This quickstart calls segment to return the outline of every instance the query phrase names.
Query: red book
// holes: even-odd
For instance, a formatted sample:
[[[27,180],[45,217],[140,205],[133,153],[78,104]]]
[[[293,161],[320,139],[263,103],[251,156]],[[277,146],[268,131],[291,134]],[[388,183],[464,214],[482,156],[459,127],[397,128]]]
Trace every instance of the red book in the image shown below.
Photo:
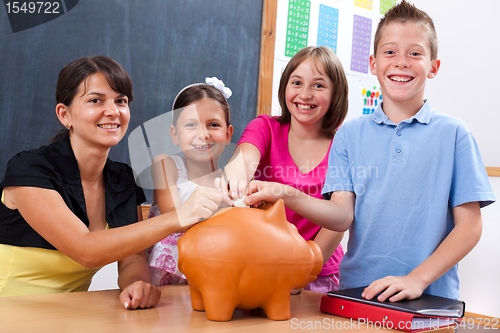
[[[367,300],[362,298],[361,293],[364,287],[330,292],[321,297],[320,310],[325,313],[357,320],[354,325],[369,325],[375,327],[381,327],[409,332],[415,332],[447,327],[456,328],[461,321],[465,310],[465,303],[461,301],[444,298],[430,295],[425,295],[417,300],[394,302],[381,302],[374,300]]]

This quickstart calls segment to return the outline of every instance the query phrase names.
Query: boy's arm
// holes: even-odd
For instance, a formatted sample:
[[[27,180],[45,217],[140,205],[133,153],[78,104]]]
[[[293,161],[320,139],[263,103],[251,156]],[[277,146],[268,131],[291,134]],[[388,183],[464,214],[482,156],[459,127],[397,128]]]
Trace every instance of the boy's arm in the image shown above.
[[[404,299],[414,299],[420,297],[422,293],[427,287],[455,265],[469,253],[479,241],[482,230],[482,221],[479,202],[470,202],[455,207],[453,210],[455,225],[453,229],[432,254],[431,256],[418,266],[406,276],[389,276],[372,282],[364,291],[363,296],[367,299],[371,299],[380,292],[384,291],[377,299],[383,301],[387,299],[390,301],[396,301]]]
[[[332,194],[330,200],[326,200],[312,197],[290,186],[274,182],[252,181],[249,185],[249,194],[245,200],[246,205],[257,206],[264,202],[274,203],[279,199],[283,199],[285,205],[303,217],[320,226],[327,229],[339,232],[343,232],[347,230],[353,221],[354,213],[354,205],[355,197],[354,193],[347,191],[339,191]]]

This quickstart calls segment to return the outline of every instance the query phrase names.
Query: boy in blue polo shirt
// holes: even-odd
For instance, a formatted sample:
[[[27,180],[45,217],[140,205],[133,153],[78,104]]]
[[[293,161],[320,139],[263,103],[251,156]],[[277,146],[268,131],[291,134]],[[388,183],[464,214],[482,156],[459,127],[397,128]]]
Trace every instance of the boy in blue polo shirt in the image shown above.
[[[380,82],[383,94],[383,102],[373,114],[348,121],[337,131],[330,153],[328,170],[322,195],[330,201],[311,198],[284,185],[254,181],[250,183],[246,203],[252,205],[264,201],[274,201],[281,198],[299,214],[307,212],[311,221],[326,228],[338,231],[349,229],[349,239],[346,253],[340,265],[340,289],[368,286],[362,295],[369,300],[377,295],[380,301],[389,300],[414,299],[424,293],[458,299],[459,284],[457,264],[479,241],[482,229],[481,208],[495,201],[475,139],[461,120],[436,112],[424,98],[426,80],[436,77],[441,63],[437,56],[437,38],[432,18],[404,0],[387,12],[378,25],[374,42],[374,53],[370,58],[370,69]]]
[[[437,38],[432,18],[404,0],[389,11],[379,23],[374,40],[374,53],[370,58],[370,71],[377,77],[383,91],[383,102],[373,114],[345,123],[336,135],[329,159],[329,171],[323,191],[324,195],[332,194],[333,202],[338,196],[340,203],[354,208],[354,220],[350,227],[349,245],[340,269],[341,276],[340,287],[347,288],[368,285],[363,296],[369,299],[382,292],[378,299],[392,301],[419,297],[422,292],[452,298],[458,298],[459,284],[457,264],[479,242],[482,226],[480,208],[495,201],[474,137],[463,122],[453,117],[436,112],[424,97],[425,80],[436,77],[441,63],[437,56]],[[338,189],[356,194],[350,198],[344,194],[336,195]]]

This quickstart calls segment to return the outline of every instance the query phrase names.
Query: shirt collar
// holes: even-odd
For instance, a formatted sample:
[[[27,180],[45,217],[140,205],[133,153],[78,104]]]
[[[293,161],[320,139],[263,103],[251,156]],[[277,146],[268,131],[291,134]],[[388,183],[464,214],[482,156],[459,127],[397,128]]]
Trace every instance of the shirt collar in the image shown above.
[[[65,181],[70,187],[73,196],[78,197],[81,190],[81,180],[80,173],[76,159],[68,136],[63,136],[54,143],[50,145],[50,151],[51,159]],[[108,158],[105,164],[104,169],[106,192],[110,193],[107,201],[107,210],[110,204],[114,207],[132,194],[136,190],[130,184],[122,182],[122,174],[125,170],[121,168],[119,163],[112,161]],[[109,202],[110,199],[113,203]]]
[[[55,166],[62,176],[66,183],[71,184],[81,184],[80,175],[77,162],[72,149],[70,142],[69,137],[65,135],[60,138],[55,142],[48,147],[49,152],[48,153]]]
[[[434,112],[428,100],[424,100],[424,104],[421,108],[415,115],[410,118],[403,121],[403,122],[410,123],[415,120],[423,124],[427,124],[431,122],[432,115]],[[382,123],[390,125],[395,125],[386,115],[382,109],[383,103],[380,103],[376,110],[370,115],[374,122],[378,124],[382,124]]]

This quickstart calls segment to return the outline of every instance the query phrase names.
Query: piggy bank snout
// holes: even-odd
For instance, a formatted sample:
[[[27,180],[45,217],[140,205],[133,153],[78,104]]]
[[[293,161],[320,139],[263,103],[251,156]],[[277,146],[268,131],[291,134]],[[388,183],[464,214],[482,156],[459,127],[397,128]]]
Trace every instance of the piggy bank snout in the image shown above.
[[[312,254],[313,262],[313,267],[310,276],[313,279],[310,282],[315,280],[317,276],[321,271],[323,266],[323,257],[322,252],[317,243],[311,240],[307,241],[307,243],[309,246]]]

